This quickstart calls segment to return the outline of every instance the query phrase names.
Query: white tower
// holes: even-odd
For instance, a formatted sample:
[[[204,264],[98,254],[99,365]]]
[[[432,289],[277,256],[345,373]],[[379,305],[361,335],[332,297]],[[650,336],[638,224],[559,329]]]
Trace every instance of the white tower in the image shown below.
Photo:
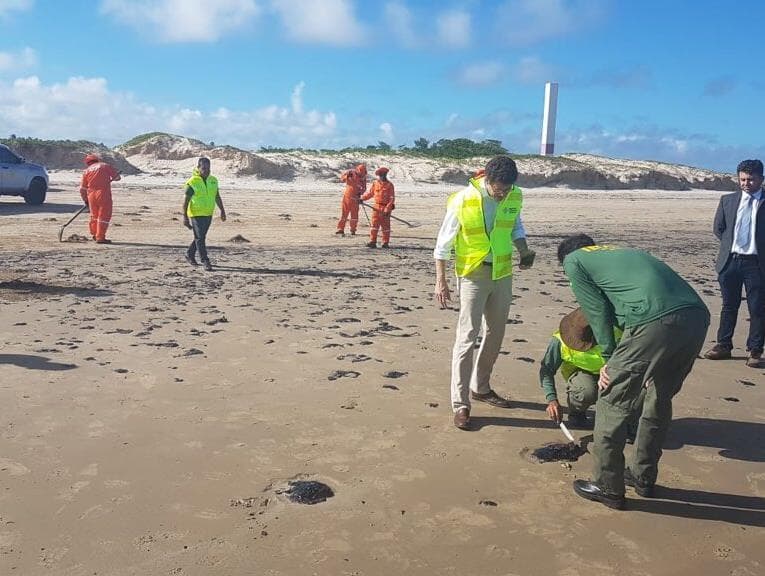
[[[558,90],[558,83],[548,81],[545,85],[545,92],[544,107],[540,153],[542,155],[554,155],[554,145],[556,122]]]

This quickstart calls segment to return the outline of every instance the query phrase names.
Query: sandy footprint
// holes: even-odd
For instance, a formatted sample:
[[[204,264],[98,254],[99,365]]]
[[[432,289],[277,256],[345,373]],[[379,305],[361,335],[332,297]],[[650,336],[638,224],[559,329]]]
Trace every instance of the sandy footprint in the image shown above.
[[[30,471],[27,467],[20,463],[11,460],[6,458],[0,458],[0,472],[6,473],[12,476],[20,476],[25,475],[30,473]]]

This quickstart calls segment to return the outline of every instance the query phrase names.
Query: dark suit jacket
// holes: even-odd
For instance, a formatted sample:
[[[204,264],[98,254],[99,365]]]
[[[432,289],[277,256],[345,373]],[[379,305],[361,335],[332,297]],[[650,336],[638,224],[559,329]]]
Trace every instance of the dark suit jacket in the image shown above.
[[[742,191],[724,195],[720,199],[714,219],[713,229],[715,236],[721,241],[716,264],[716,270],[718,274],[724,269],[730,258],[737,211],[740,202]],[[755,235],[755,240],[758,256],[758,260],[761,271],[765,274],[765,192],[763,192],[763,198],[757,212]]]

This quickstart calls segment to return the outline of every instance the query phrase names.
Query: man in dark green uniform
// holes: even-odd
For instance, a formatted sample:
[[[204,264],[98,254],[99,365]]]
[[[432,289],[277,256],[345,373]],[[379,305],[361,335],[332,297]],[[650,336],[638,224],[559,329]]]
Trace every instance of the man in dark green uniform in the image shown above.
[[[619,509],[624,507],[625,482],[634,487],[640,496],[652,496],[665,437],[672,417],[672,399],[679,391],[704,343],[709,323],[709,312],[697,293],[670,267],[644,251],[596,244],[590,236],[579,234],[566,239],[558,246],[558,255],[576,298],[588,320],[606,363],[600,371],[593,449],[594,480],[574,480],[574,492],[581,496]],[[635,445],[634,462],[625,470],[624,453],[630,415],[639,411],[643,400]],[[623,328],[622,339],[616,344],[614,327]]]

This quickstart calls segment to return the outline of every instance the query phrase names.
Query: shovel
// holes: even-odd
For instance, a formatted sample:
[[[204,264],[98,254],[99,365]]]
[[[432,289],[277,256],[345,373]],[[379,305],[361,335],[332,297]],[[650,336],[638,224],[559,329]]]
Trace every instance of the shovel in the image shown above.
[[[60,229],[58,234],[58,238],[59,242],[63,242],[63,237],[64,229],[69,225],[83,212],[89,208],[85,205],[79,209]]]
[[[418,226],[417,224],[414,224],[390,214],[390,218],[397,221],[402,223],[410,227],[410,228],[414,228]],[[382,213],[382,211],[370,205],[363,202],[360,202],[361,205],[370,207],[374,211]]]

